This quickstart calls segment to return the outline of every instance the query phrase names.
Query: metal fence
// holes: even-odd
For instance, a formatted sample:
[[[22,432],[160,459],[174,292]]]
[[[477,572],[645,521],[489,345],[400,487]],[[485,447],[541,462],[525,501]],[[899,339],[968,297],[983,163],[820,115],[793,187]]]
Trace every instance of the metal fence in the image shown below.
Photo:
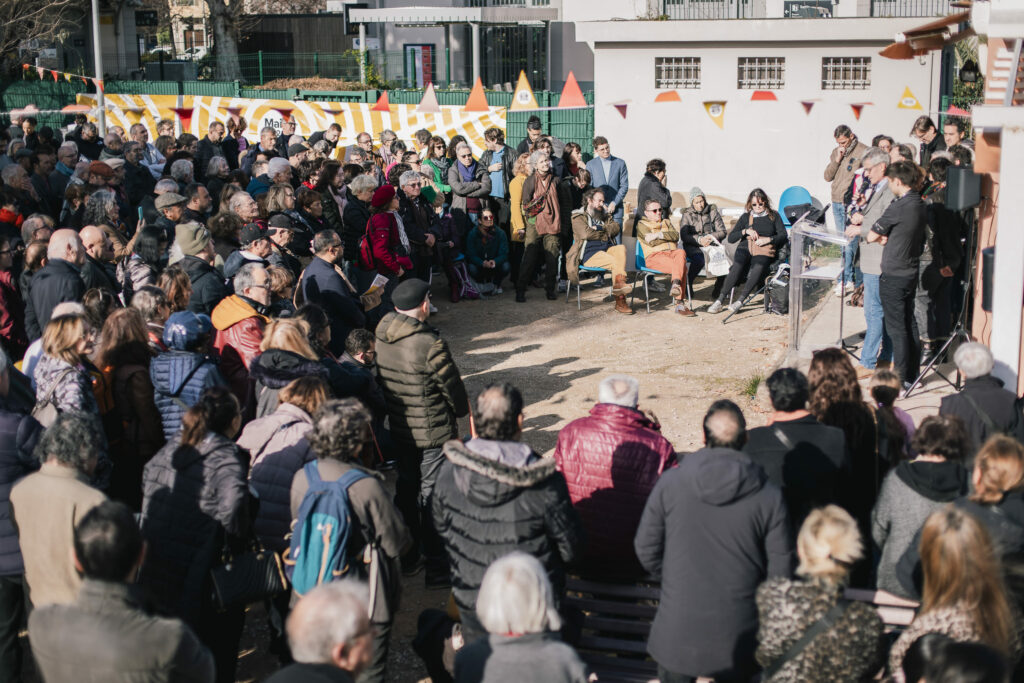
[[[368,103],[376,102],[383,91],[374,89],[351,91],[311,91],[294,89],[260,89],[242,86],[238,81],[161,81],[111,80],[105,82],[105,93],[110,94],[198,95],[245,98]],[[577,142],[586,150],[590,150],[594,131],[594,109],[590,108],[508,112],[506,119],[506,137],[513,146],[526,136],[526,122],[532,114],[540,117],[544,130],[566,142]],[[32,104],[41,110],[56,110],[73,103],[78,93],[95,91],[91,84],[88,88],[79,81],[54,83],[48,81],[24,80],[0,84],[0,120],[9,121],[8,111]],[[422,99],[423,89],[396,89],[387,91],[392,104],[416,104]],[[436,89],[439,105],[464,106],[470,90]],[[486,91],[486,99],[492,107],[509,107],[513,93],[504,91]],[[539,107],[556,107],[560,96],[559,92],[537,91],[534,94]],[[63,114],[38,115],[40,125],[63,126],[71,122],[72,116]],[[594,102],[593,91],[583,93],[589,106]]]
[[[950,0],[871,0],[870,16],[875,17],[936,17],[951,14],[954,10],[950,5]]]
[[[767,0],[663,0],[663,15],[672,20],[744,19],[767,18]],[[870,17],[918,17],[945,16],[953,11],[948,0],[870,0]],[[830,18],[833,14],[833,3],[829,0],[785,0],[784,4],[784,18]]]
[[[260,51],[239,56],[243,82],[254,85],[262,85],[273,80],[310,77],[317,77],[356,82],[360,82],[359,53],[275,53]],[[417,75],[411,52],[374,50],[366,52],[368,65],[373,71],[378,83],[394,85],[398,87],[415,87],[425,81],[433,82],[435,87],[448,85],[451,81],[446,50],[439,51],[432,62],[429,77],[423,80],[423,74]]]
[[[664,0],[663,9],[664,14],[670,19],[677,20],[740,19],[762,18],[766,16],[766,5],[765,0]]]

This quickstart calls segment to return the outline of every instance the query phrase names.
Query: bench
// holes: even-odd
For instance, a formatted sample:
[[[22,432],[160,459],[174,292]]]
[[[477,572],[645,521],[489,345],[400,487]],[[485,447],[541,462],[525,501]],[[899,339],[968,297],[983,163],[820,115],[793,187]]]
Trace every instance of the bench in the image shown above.
[[[886,632],[905,629],[912,621],[919,606],[918,602],[900,597],[885,591],[851,588],[846,588],[844,594],[845,599],[872,604],[878,612],[885,626]]]
[[[657,678],[657,665],[647,654],[647,640],[658,605],[660,589],[656,583],[631,584],[627,583],[613,583],[568,577],[562,611],[567,614],[567,630],[574,633],[572,640],[581,658],[602,682],[608,681],[625,683],[646,682]]]

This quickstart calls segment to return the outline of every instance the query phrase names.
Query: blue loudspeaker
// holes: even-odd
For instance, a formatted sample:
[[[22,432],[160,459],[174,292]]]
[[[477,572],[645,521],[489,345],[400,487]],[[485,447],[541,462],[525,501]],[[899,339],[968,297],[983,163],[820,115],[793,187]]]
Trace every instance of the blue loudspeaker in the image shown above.
[[[950,166],[947,172],[946,208],[957,211],[973,208],[980,203],[981,176],[973,172],[972,167]]]

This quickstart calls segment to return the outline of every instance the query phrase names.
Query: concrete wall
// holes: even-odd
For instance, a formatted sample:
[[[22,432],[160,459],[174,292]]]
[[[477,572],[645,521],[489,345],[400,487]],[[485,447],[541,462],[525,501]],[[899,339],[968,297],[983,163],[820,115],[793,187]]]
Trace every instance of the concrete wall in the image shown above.
[[[592,48],[586,43],[576,41],[576,25],[571,22],[551,22],[550,27],[550,55],[549,90],[560,90],[570,70],[584,90],[593,89],[594,75],[594,54]]]
[[[614,153],[628,162],[631,186],[637,186],[649,158],[660,157],[667,161],[670,189],[684,191],[697,184],[707,193],[742,200],[753,187],[762,186],[775,200],[787,186],[802,185],[823,201],[829,201],[829,185],[821,175],[834,144],[832,134],[835,126],[846,122],[868,145],[873,136],[884,132],[900,142],[910,141],[909,129],[917,116],[937,108],[938,58],[892,62],[877,55],[883,45],[820,43],[767,43],[760,47],[711,43],[644,44],[600,43],[595,46],[595,133],[610,139]],[[778,102],[750,102],[751,90],[737,90],[737,58],[741,56],[786,56],[785,88],[775,91]],[[654,70],[655,57],[696,56],[702,57],[702,89],[679,91],[682,103],[655,103]],[[827,91],[821,90],[821,56],[872,56],[872,82],[869,90]],[[719,129],[706,112],[703,101],[725,100],[724,129]],[[920,101],[924,111],[896,108],[906,86]],[[856,102],[872,102],[857,121],[849,105]],[[625,120],[610,103],[631,99]],[[806,116],[800,100],[819,100]]]

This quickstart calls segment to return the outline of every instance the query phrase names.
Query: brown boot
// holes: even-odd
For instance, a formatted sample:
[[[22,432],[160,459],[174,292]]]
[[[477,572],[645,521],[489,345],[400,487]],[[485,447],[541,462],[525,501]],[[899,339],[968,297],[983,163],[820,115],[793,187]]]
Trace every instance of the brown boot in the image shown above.
[[[680,315],[686,317],[695,317],[696,313],[686,305],[686,304],[683,300],[679,300],[675,309],[675,312]]]
[[[683,299],[682,281],[678,279],[674,279],[671,281],[670,296],[673,298],[679,300]]]
[[[615,311],[623,314],[632,315],[634,312],[626,300],[626,295],[617,295],[615,298]]]
[[[629,287],[626,281],[625,275],[618,275],[614,277],[612,290],[612,294],[616,296],[623,296],[629,292]]]

